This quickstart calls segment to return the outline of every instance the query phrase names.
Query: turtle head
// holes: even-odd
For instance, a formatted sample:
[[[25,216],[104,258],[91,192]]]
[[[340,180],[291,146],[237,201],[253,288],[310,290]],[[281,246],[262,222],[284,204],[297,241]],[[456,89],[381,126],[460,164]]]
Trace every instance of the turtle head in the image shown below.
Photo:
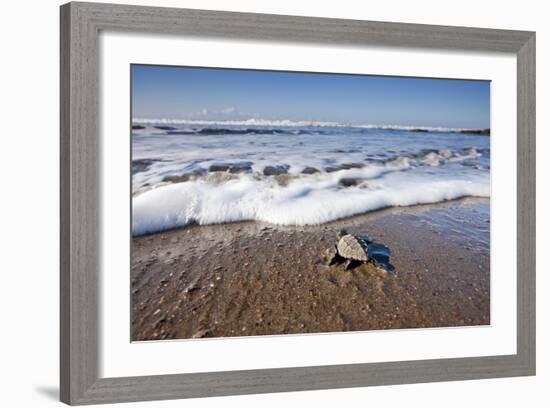
[[[346,229],[340,229],[338,233],[338,237],[341,238],[346,235],[348,235],[348,233]]]

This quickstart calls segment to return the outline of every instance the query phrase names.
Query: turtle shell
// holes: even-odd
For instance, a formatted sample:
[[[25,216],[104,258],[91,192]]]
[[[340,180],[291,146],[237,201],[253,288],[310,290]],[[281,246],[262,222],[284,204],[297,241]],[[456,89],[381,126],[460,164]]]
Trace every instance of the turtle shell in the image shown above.
[[[349,234],[342,236],[337,245],[337,248],[339,255],[345,258],[354,260],[363,261],[365,262],[369,260],[368,251],[367,241],[360,237]]]

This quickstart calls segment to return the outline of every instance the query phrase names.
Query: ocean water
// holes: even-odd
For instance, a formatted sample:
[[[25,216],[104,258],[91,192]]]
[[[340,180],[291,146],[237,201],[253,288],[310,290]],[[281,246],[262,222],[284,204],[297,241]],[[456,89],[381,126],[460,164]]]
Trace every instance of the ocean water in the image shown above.
[[[299,225],[320,224],[386,207],[433,203],[464,197],[490,197],[490,136],[459,133],[461,129],[422,128],[395,126],[350,126],[333,123],[249,121],[245,122],[201,123],[192,122],[158,123],[142,121],[139,128],[132,131],[132,224],[134,236],[185,226],[193,223],[207,224],[254,220],[283,225]]]

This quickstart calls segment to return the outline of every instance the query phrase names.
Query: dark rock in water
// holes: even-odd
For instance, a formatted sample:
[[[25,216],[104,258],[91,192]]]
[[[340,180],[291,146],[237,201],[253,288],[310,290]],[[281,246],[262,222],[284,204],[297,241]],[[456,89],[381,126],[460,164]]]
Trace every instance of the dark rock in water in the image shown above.
[[[226,135],[239,134],[243,134],[243,130],[237,129],[215,128],[201,128],[197,133],[197,134],[204,135]]]
[[[358,151],[360,150],[351,148],[352,149],[336,149],[331,151],[331,152],[336,153],[347,153],[345,154],[360,152]]]
[[[339,184],[345,187],[358,186],[363,180],[359,178],[346,177],[339,180]]]
[[[199,175],[196,173],[184,173],[186,174],[165,176],[162,181],[164,182],[179,183],[186,182],[190,180],[194,179]]]
[[[486,128],[488,129],[481,129],[475,130],[477,129],[467,130],[461,130],[460,133],[465,134],[485,135],[490,135],[490,128]]]
[[[362,163],[345,163],[340,166],[342,169],[346,169],[363,168],[364,166],[364,164]]]
[[[343,164],[337,165],[333,165],[325,167],[324,170],[329,173],[334,172],[341,170],[353,169],[358,168],[362,168],[366,165],[363,163],[345,163]]]
[[[147,171],[156,160],[152,159],[137,159],[132,161],[132,174],[135,174],[140,172]]]
[[[308,167],[310,166],[306,167],[302,170],[302,174],[314,174],[319,172],[319,170],[313,167]]]
[[[262,135],[271,135],[288,134],[292,132],[284,129],[272,128],[230,128],[210,127],[206,127],[194,131],[194,134],[201,135],[245,135],[249,134]],[[309,134],[309,132],[305,130],[301,130],[297,131],[292,131],[293,134]]]
[[[287,165],[279,165],[275,166],[266,166],[263,171],[264,176],[274,176],[278,175],[285,174],[288,172],[289,166]]]
[[[417,128],[409,130],[412,132],[417,132],[426,133],[429,131],[426,129]]]
[[[238,162],[240,163],[235,163],[230,166],[229,172],[232,173],[240,173],[253,170],[252,169],[252,162]]]
[[[225,164],[214,164],[210,166],[208,170],[210,172],[225,172],[229,170],[230,166],[231,165]]]
[[[161,130],[176,130],[177,128],[171,126],[157,125],[159,126],[154,126],[154,128]]]
[[[191,179],[191,175],[189,174],[182,174],[184,175],[166,176],[164,177],[162,181],[165,182],[177,183],[189,181]]]
[[[145,129],[145,126],[139,125],[132,125],[132,130],[141,130]]]
[[[212,172],[221,172],[240,173],[252,170],[252,162],[237,162],[239,163],[219,164],[212,164],[207,171]]]

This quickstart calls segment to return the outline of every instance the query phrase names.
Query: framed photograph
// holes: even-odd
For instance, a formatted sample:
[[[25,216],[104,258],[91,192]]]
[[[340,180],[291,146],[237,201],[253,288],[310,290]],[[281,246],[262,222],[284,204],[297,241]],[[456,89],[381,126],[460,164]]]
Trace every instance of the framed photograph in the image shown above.
[[[72,405],[535,375],[535,34],[531,32],[71,2],[61,7],[61,400]]]

